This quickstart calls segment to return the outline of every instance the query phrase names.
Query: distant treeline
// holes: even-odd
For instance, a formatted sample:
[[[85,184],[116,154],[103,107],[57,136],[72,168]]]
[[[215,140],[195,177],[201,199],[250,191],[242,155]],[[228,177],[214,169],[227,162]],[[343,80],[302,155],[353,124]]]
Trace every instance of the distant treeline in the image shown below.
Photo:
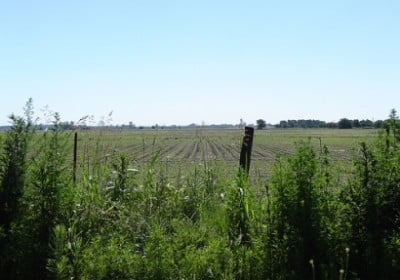
[[[337,122],[327,122],[319,120],[306,120],[302,119],[298,120],[284,120],[280,121],[280,123],[275,125],[276,128],[338,128],[342,129],[359,128],[384,128],[387,121],[380,120],[372,121],[368,119],[360,120],[356,119],[352,120],[346,118],[342,118]]]
[[[143,129],[164,129],[168,130],[179,129],[192,129],[196,128],[219,129],[232,129],[240,127],[239,125],[227,124],[220,124],[200,125],[196,124],[184,125],[160,125],[144,126],[128,125],[124,124],[120,125],[93,125],[75,124],[72,122],[60,122],[58,125],[59,128],[63,130],[72,130],[77,129],[84,130],[109,129],[122,130],[120,129],[127,130],[136,129],[134,130]],[[40,124],[32,126],[36,130],[48,130],[54,128],[54,124]],[[0,131],[4,130],[5,131],[11,129],[11,126],[0,126]],[[254,126],[253,124],[249,126]]]
[[[388,128],[387,124],[388,120],[382,120],[372,121],[368,119],[362,119],[364,120],[342,118],[337,122],[327,122],[319,120],[306,119],[292,120],[282,120],[277,124],[267,124],[263,119],[257,120],[257,125],[251,124],[247,124],[247,126],[256,127],[259,129],[284,128],[337,128],[341,129],[362,128]],[[133,123],[117,125],[96,125],[76,124],[73,122],[61,122],[57,125],[64,130],[73,130],[77,128],[82,129],[97,129],[101,128],[116,129],[185,129],[202,128],[225,129],[243,128],[245,124],[219,124],[199,125],[194,123],[187,125],[160,125],[156,124],[151,126],[137,126]],[[34,126],[35,130],[46,130],[51,129],[55,126],[52,124],[39,124]],[[11,126],[0,126],[0,130],[7,130],[11,128]]]

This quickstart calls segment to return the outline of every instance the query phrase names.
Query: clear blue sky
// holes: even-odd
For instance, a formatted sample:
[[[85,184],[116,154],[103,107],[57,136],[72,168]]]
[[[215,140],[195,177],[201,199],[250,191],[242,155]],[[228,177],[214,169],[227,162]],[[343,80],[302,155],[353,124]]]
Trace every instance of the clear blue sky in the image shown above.
[[[0,1],[0,124],[8,124],[7,117],[10,113],[22,114],[22,108],[29,97],[33,97],[36,114],[40,115],[41,108],[48,105],[51,110],[59,112],[63,120],[76,120],[85,115],[94,115],[98,121],[112,111],[113,124],[132,122],[141,125],[161,124],[218,123],[238,123],[240,118],[251,124],[260,117],[273,124],[283,119],[313,118],[334,122],[343,117],[378,119],[387,117],[391,108],[400,109],[400,1],[305,0],[247,1],[164,0],[90,1],[86,0],[50,1]]]

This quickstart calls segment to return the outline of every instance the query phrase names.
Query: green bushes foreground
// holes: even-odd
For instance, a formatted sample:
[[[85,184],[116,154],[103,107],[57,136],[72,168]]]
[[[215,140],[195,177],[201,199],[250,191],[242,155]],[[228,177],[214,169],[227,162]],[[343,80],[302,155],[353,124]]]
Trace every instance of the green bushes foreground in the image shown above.
[[[156,156],[143,170],[132,169],[133,162],[128,155],[116,152],[105,161],[99,151],[81,157],[77,183],[72,181],[72,164],[66,159],[71,150],[71,136],[59,128],[59,119],[56,114],[53,129],[39,135],[32,131],[30,118],[12,117],[13,128],[6,133],[1,141],[0,174],[0,279],[397,279],[400,272],[400,131],[396,114],[392,113],[388,129],[381,132],[376,143],[369,145],[361,143],[353,161],[352,167],[344,172],[332,163],[326,146],[316,152],[307,142],[297,143],[296,152],[291,156],[278,158],[267,182],[260,182],[257,177],[248,179],[242,172],[230,179],[212,163],[204,162],[186,175],[170,179],[165,166]]]

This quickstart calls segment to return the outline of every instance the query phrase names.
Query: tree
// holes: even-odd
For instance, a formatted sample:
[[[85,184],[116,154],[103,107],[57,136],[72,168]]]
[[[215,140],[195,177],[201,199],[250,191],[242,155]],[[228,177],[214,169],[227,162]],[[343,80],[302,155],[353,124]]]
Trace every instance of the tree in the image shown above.
[[[328,128],[338,128],[338,124],[335,122],[328,122],[326,126]]]
[[[363,128],[372,128],[374,124],[371,120],[365,119],[367,120],[361,120],[360,122],[360,126]]]
[[[343,129],[348,129],[352,128],[352,121],[346,118],[342,118],[338,123],[338,128]]]
[[[280,121],[279,128],[288,128],[289,126],[288,127],[288,122],[286,121],[282,121],[284,120]]]
[[[360,128],[361,126],[360,121],[358,119],[354,119],[352,122],[352,126],[355,128]]]
[[[266,127],[266,121],[262,119],[257,119],[259,120],[256,120],[257,125],[257,129],[262,129]]]

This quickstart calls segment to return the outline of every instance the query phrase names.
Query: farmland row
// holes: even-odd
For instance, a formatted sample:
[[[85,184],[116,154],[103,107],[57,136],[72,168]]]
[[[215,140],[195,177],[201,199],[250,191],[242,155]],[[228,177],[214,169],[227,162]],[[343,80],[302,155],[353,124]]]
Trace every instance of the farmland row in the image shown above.
[[[212,161],[237,162],[240,154],[240,131],[229,131],[219,130],[201,131],[194,130],[192,131],[172,131],[154,132],[150,131],[138,132],[113,132],[103,133],[96,137],[93,133],[85,132],[80,133],[79,148],[79,154],[94,154],[102,151],[105,156],[115,150],[119,150],[127,153],[137,162],[147,162],[157,155],[163,161],[191,163],[206,161]],[[277,155],[291,154],[294,150],[294,142],[308,139],[308,133],[317,133],[317,131],[305,131],[290,131],[272,131],[256,133],[252,154],[252,160],[256,162],[273,162]],[[322,144],[327,144],[333,159],[341,161],[348,161],[359,141],[364,140],[371,141],[374,136],[369,132],[365,136],[361,130],[359,136],[339,135],[324,135],[328,132],[321,131]],[[320,148],[319,137],[314,137],[309,140],[318,152]]]

